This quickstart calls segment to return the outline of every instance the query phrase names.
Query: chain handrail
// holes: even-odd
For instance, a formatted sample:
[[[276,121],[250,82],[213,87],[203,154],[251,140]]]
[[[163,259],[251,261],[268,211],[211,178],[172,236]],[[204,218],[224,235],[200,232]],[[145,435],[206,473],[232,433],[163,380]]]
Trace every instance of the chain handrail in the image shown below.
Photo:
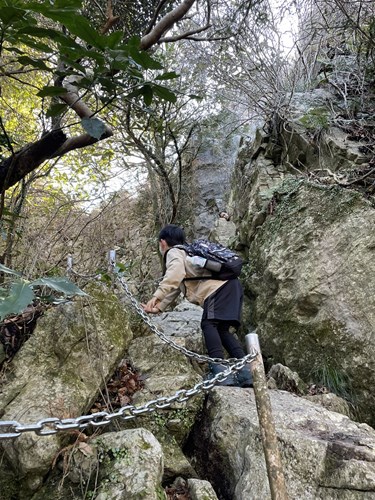
[[[0,432],[0,440],[5,439],[18,438],[21,434],[29,432],[34,432],[39,436],[44,436],[53,435],[63,431],[85,429],[90,425],[95,428],[107,425],[115,419],[129,420],[141,415],[151,413],[157,410],[169,408],[174,403],[182,403],[194,396],[200,393],[212,389],[216,384],[225,380],[233,373],[242,369],[248,361],[252,360],[256,357],[257,353],[242,358],[222,372],[219,373],[212,378],[198,383],[189,389],[182,389],[178,390],[171,396],[163,396],[157,399],[149,401],[142,406],[127,405],[112,413],[104,411],[88,415],[84,415],[76,418],[70,418],[62,419],[55,417],[48,417],[31,424],[23,424],[14,420],[4,421],[0,421],[0,431],[5,428],[8,432]]]
[[[218,383],[226,380],[231,374],[240,370],[249,362],[253,361],[259,353],[254,349],[241,359],[231,358],[226,360],[219,358],[211,358],[189,350],[177,344],[163,334],[149,318],[130,291],[124,279],[117,274],[116,278],[121,284],[132,305],[145,322],[155,334],[170,346],[187,356],[202,362],[217,363],[229,365],[224,372],[220,372],[213,377],[196,384],[193,388],[179,390],[173,395],[168,397],[164,396],[154,400],[149,401],[142,406],[127,405],[122,407],[114,413],[109,413],[105,411],[73,418],[62,419],[55,417],[48,417],[31,424],[23,424],[15,420],[0,421],[0,431],[5,428],[8,432],[0,432],[0,439],[14,439],[27,432],[34,432],[39,436],[46,436],[69,430],[85,429],[90,425],[95,428],[107,425],[113,420],[119,418],[126,421],[141,415],[170,407],[174,403],[182,403],[202,392],[210,390]]]
[[[117,275],[117,280],[121,283],[126,295],[130,301],[132,306],[143,320],[155,334],[171,347],[189,357],[201,362],[228,365],[230,366],[238,362],[238,358],[231,358],[227,359],[217,358],[212,358],[208,356],[199,354],[189,350],[184,347],[179,345],[174,342],[158,329],[141,307],[136,299],[130,291],[123,277]],[[245,359],[247,361],[254,359],[257,353],[254,349],[253,351],[241,359]]]

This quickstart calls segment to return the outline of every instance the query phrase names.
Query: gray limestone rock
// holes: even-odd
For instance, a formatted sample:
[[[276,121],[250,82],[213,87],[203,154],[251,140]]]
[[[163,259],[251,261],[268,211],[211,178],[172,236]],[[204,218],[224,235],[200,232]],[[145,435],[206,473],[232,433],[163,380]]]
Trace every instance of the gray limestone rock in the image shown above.
[[[296,393],[300,395],[305,393],[307,388],[306,384],[302,381],[298,374],[282,364],[278,363],[278,364],[272,366],[268,373],[268,377],[273,378],[276,383],[278,389]]]
[[[350,406],[346,400],[332,393],[322,393],[324,394],[305,395],[304,398],[316,404],[319,404],[328,410],[337,412],[352,418],[353,413],[354,413]]]
[[[210,239],[223,245],[224,246],[230,246],[235,239],[236,231],[236,226],[230,219],[229,221],[223,218],[218,218],[215,223],[214,227],[209,236],[209,240]]]
[[[217,500],[217,496],[212,486],[208,481],[196,479],[188,479],[187,483],[189,495],[191,500]]]
[[[288,492],[290,500],[334,500],[338,499],[353,500],[368,500],[375,497],[375,430],[364,424],[354,423],[344,416],[327,410],[304,399],[283,391],[270,391],[273,414]],[[254,393],[252,389],[232,389],[220,387],[210,392],[200,423],[195,429],[193,447],[195,456],[199,456],[199,464],[206,477],[214,487],[219,497],[225,500],[266,500],[271,499],[260,432]]]
[[[249,256],[250,266],[245,284],[255,298],[252,310],[264,355],[271,356],[274,362],[282,362],[300,375],[305,382],[311,381],[326,386],[331,392],[353,398],[361,411],[362,418],[369,423],[375,422],[375,401],[372,389],[375,382],[375,359],[373,355],[375,347],[375,296],[372,289],[375,278],[375,212],[374,208],[355,191],[336,189],[330,190],[306,182],[294,181],[284,191],[279,188],[274,214],[268,216],[250,244]]]
[[[143,390],[135,394],[134,404],[139,405],[158,398],[174,396],[178,390],[193,388],[197,383],[202,381],[202,377],[196,372],[188,358],[157,337],[147,337],[147,356],[145,352],[145,339],[139,338],[132,342],[129,349],[129,356],[133,364],[144,379],[145,384]],[[186,402],[173,404],[165,410],[161,409],[157,412],[143,417],[142,425],[149,429],[158,437],[166,433],[170,433],[180,445],[184,443],[193,424],[196,416],[202,405],[202,395],[197,395]],[[173,341],[178,345],[185,347],[185,338],[173,337]]]
[[[143,498],[158,500],[163,497],[161,482],[163,471],[163,452],[160,444],[150,432],[142,428],[105,433],[93,439],[83,447],[76,447],[70,455],[69,463],[65,464],[63,478],[53,492],[52,483],[47,483],[33,498],[33,500],[45,500],[53,498],[57,500],[91,498],[97,500],[136,500]]]
[[[49,417],[66,418],[77,417],[85,413],[90,407],[98,391],[112,374],[125,351],[132,336],[127,323],[127,317],[116,298],[107,291],[91,288],[90,297],[77,299],[73,302],[49,310],[39,321],[33,334],[14,359],[5,384],[0,395],[0,408],[3,420],[17,420],[24,424],[34,423],[43,418]],[[1,441],[0,445],[11,465],[20,479],[24,479],[25,495],[27,490],[35,490],[39,487],[55,456],[63,445],[61,440],[64,436],[60,434],[40,437],[29,431],[12,441]]]
[[[375,245],[375,210],[358,192],[320,185],[286,175],[277,168],[270,165],[262,153],[250,166],[246,191],[237,207],[236,216],[241,220],[238,239],[244,247],[249,247],[247,259],[249,263],[244,270],[242,281],[252,300],[250,321],[257,327],[263,351],[275,363],[281,362],[300,375],[305,382],[325,385],[329,391],[353,400],[361,408],[360,417],[370,423],[375,422],[375,402],[370,389],[375,381],[374,347],[375,315],[375,297],[372,290],[375,279],[374,251]],[[262,224],[254,228],[253,221],[262,210],[265,216]],[[239,162],[237,175],[246,170],[245,157]],[[275,177],[272,172],[280,174]]]
[[[144,429],[136,429],[104,434],[94,441],[94,446],[97,446],[99,459],[99,484],[93,495],[96,500],[137,500],[141,498],[146,498],[152,500],[159,500],[163,491],[161,484],[163,469],[163,455],[161,445],[152,434]]]

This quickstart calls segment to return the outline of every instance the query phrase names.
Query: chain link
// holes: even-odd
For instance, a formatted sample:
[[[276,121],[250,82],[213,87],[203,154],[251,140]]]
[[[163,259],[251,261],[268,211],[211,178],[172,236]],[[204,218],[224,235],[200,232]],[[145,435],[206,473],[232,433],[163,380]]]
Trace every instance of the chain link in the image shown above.
[[[168,397],[164,396],[154,400],[149,401],[142,406],[137,407],[132,405],[123,406],[117,411],[113,413],[109,413],[105,411],[89,415],[86,415],[75,418],[60,419],[55,417],[50,417],[42,419],[34,424],[22,424],[17,421],[0,421],[0,440],[5,439],[18,438],[22,433],[34,432],[39,436],[47,436],[70,430],[82,430],[90,426],[95,428],[107,425],[114,420],[119,418],[125,421],[135,418],[144,414],[148,414],[158,410],[169,408],[173,403],[181,404],[200,393],[210,390],[217,384],[227,379],[227,377],[243,368],[247,362],[255,358],[256,353],[239,360],[224,371],[218,374],[212,378],[198,383],[193,387],[189,389],[180,389],[173,395]]]
[[[150,319],[148,315],[144,311],[130,291],[123,277],[117,276],[117,280],[120,282],[122,287],[132,306],[143,320],[156,335],[166,343],[176,350],[180,352],[186,356],[201,362],[228,365],[232,365],[238,361],[238,358],[231,358],[227,359],[217,358],[211,358],[205,355],[202,355],[189,350],[184,347],[177,344],[160,331],[159,331],[157,327]],[[245,356],[243,359],[250,361],[254,359],[257,353],[254,349],[252,352]]]
[[[0,421],[0,439],[14,439],[27,432],[34,432],[39,436],[46,436],[70,430],[83,430],[90,426],[95,428],[107,425],[113,420],[119,418],[125,421],[162,409],[168,408],[175,403],[183,403],[198,394],[210,390],[217,384],[224,381],[232,374],[242,369],[246,363],[253,361],[258,354],[255,349],[244,357],[240,359],[235,358],[227,359],[213,358],[190,351],[174,342],[157,329],[156,325],[152,323],[130,291],[126,283],[122,277],[117,276],[117,279],[121,284],[132,305],[144,321],[156,335],[169,345],[190,358],[203,362],[216,363],[228,365],[225,371],[219,373],[214,377],[196,384],[193,388],[179,390],[173,395],[168,397],[163,396],[155,400],[149,401],[142,406],[138,407],[131,405],[124,406],[114,413],[102,412],[89,415],[85,415],[75,418],[60,419],[56,417],[44,418],[33,424],[22,424],[15,420],[7,421]]]

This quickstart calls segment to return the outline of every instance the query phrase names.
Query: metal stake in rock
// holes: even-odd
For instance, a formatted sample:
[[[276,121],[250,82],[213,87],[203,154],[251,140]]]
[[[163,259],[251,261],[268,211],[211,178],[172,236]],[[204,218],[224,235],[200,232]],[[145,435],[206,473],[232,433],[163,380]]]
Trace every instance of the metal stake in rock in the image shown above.
[[[280,452],[278,447],[277,436],[273,419],[265,372],[259,343],[258,334],[251,333],[245,336],[247,350],[250,352],[254,348],[258,353],[254,361],[250,363],[253,379],[253,384],[261,436],[265,457],[267,471],[272,500],[288,500],[288,498],[281,460]]]

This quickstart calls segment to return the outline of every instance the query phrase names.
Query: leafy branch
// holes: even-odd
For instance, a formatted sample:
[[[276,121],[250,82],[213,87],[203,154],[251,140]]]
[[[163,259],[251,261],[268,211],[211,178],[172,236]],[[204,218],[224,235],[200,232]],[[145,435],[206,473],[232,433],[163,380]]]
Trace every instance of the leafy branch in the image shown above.
[[[38,300],[47,303],[57,303],[61,302],[61,298],[57,298],[50,294],[46,295],[40,292],[48,288],[62,295],[66,298],[77,296],[86,296],[87,294],[65,277],[43,277],[30,282],[23,279],[20,273],[5,266],[0,264],[0,272],[12,275],[18,277],[17,281],[11,283],[9,289],[0,289],[0,321],[3,321],[6,316],[13,314],[19,314],[30,304],[35,300]]]

